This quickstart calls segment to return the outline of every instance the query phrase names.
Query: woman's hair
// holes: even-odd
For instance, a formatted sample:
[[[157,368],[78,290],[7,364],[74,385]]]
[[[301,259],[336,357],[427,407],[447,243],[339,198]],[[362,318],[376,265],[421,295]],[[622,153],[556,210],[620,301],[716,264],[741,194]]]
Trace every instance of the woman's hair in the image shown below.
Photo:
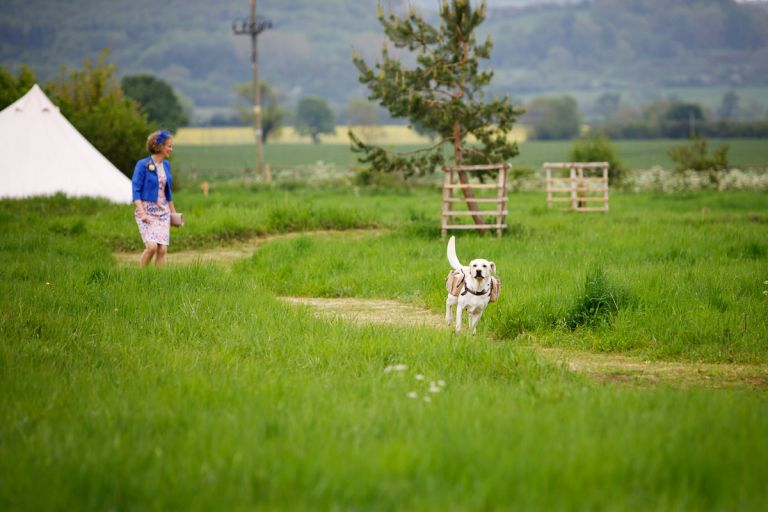
[[[171,136],[170,132],[166,130],[158,130],[150,134],[147,140],[146,146],[148,150],[151,154],[156,154],[160,152],[163,145]]]

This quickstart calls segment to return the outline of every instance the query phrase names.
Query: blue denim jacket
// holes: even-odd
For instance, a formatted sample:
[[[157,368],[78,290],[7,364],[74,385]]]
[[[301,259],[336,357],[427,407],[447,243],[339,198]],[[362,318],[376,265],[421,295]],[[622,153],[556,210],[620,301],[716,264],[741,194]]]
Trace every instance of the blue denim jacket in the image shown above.
[[[140,200],[150,202],[157,202],[158,198],[159,182],[157,172],[148,170],[148,166],[151,162],[151,157],[147,157],[137,162],[132,178],[132,201]],[[170,162],[164,159],[163,163],[167,179],[165,190],[166,199],[172,202],[172,179]]]

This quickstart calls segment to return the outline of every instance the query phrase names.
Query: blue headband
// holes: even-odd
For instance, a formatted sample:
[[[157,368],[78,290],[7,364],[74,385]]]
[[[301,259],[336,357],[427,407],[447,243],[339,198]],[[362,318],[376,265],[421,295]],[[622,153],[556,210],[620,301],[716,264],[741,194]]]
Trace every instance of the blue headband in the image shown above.
[[[163,130],[157,135],[156,139],[156,143],[159,145],[163,145],[166,140],[171,136],[170,132],[166,130]]]

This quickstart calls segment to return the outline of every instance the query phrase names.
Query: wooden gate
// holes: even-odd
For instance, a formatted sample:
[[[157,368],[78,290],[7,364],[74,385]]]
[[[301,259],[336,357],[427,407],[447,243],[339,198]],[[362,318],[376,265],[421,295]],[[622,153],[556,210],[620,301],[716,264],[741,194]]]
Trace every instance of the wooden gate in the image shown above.
[[[570,205],[564,209],[582,212],[599,211],[609,211],[609,189],[608,176],[609,162],[586,162],[578,163],[574,162],[554,163],[544,163],[546,174],[547,203],[550,208],[556,203],[566,203]],[[590,204],[601,203],[597,206],[590,206]],[[556,175],[552,176],[554,170]]]
[[[509,163],[480,165],[448,167],[444,167],[444,174],[441,223],[441,237],[446,238],[448,230],[490,230],[495,229],[498,237],[502,235],[502,230],[507,227],[506,220],[507,212],[507,178]],[[498,171],[497,183],[481,183],[476,180],[472,181],[472,172],[494,170]],[[464,190],[470,191],[471,199],[464,196]],[[482,219],[482,223],[476,223],[473,219],[478,218]],[[482,208],[480,206],[490,205],[494,209]],[[459,207],[463,204],[467,205],[466,209]],[[469,219],[470,223],[462,222]]]

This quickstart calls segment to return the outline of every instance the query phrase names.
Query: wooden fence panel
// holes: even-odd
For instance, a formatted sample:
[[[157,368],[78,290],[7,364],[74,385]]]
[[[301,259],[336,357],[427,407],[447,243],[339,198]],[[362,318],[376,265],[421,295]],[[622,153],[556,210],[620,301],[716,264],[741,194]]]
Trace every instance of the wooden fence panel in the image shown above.
[[[569,207],[564,209],[581,212],[603,211],[607,212],[609,208],[609,185],[608,174],[609,164],[605,162],[568,162],[552,163],[548,162],[543,165],[546,172],[546,182],[547,204],[550,209],[554,203],[570,203]],[[559,172],[568,171],[569,175],[565,177],[561,176],[553,176],[553,171]],[[591,206],[586,203],[601,203],[601,206]],[[597,177],[588,173],[599,173]]]
[[[508,172],[509,163],[451,167],[445,167],[442,196],[441,221],[441,236],[445,238],[449,230],[495,230],[498,238],[507,226],[506,219],[508,214],[507,203]],[[496,183],[480,183],[471,181],[471,172],[497,170],[499,175]],[[476,215],[485,220],[482,224],[458,222],[463,218],[470,218]],[[469,183],[460,183],[458,179],[458,173],[468,173]],[[463,196],[464,190],[470,190],[473,196],[477,193],[482,194],[470,199]],[[469,203],[478,209],[458,209],[460,205]],[[477,205],[486,205],[493,208],[481,208]],[[456,192],[462,196],[454,195]]]

